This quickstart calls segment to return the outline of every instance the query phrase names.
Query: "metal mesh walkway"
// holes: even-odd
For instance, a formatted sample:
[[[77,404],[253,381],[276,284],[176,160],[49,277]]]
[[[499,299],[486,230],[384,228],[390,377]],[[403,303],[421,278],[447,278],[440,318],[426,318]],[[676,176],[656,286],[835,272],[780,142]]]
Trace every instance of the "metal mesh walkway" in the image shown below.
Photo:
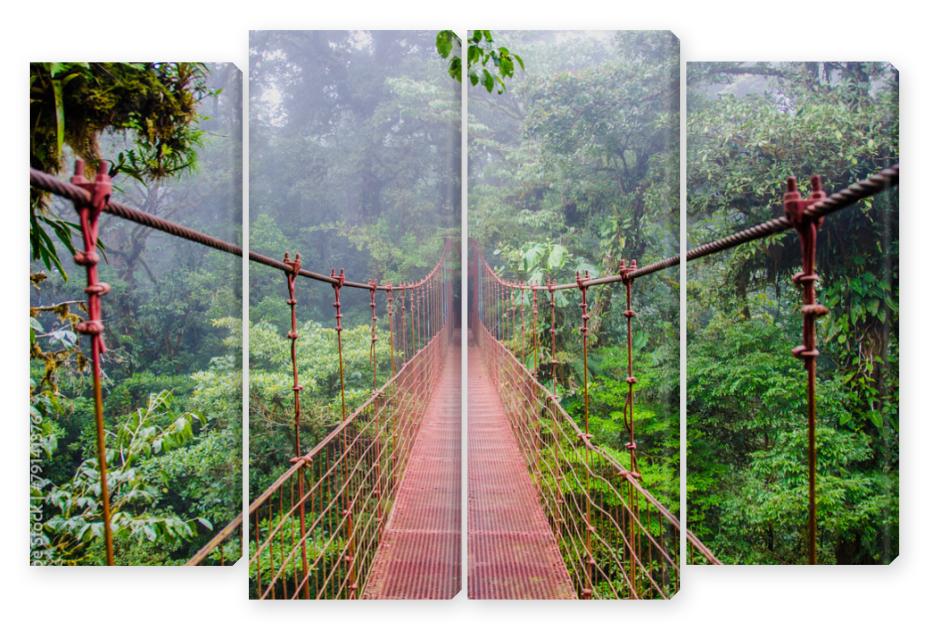
[[[469,554],[468,585],[469,598],[478,599],[575,599],[575,591],[559,551],[558,545],[542,507],[538,493],[531,479],[515,438],[509,426],[501,400],[489,375],[479,347],[471,345],[469,354],[468,417],[468,550]]]
[[[375,556],[371,577],[362,596],[368,599],[442,599],[454,597],[460,590],[461,491],[460,486],[461,456],[461,380],[459,339],[457,332],[451,341],[439,380],[430,400],[397,496],[397,500],[387,522],[384,538]]]

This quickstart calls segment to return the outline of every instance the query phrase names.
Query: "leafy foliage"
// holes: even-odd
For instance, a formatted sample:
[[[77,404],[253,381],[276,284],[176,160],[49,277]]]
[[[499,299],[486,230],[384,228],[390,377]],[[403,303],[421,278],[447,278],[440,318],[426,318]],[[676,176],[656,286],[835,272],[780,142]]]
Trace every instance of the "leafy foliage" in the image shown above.
[[[259,493],[282,473],[282,464],[293,454],[294,428],[292,380],[290,358],[290,340],[268,322],[257,322],[250,327],[250,478],[253,493]],[[339,366],[336,355],[336,329],[307,320],[298,327],[298,368],[302,390],[301,441],[308,446],[316,444],[341,421],[341,400],[339,388]],[[372,393],[372,375],[370,362],[371,332],[366,324],[343,329],[342,337],[347,409],[353,410],[364,402]],[[390,372],[388,335],[386,330],[379,330],[376,351],[378,359],[378,385],[384,383]],[[396,362],[403,362],[403,357],[396,353]]]
[[[191,63],[31,63],[30,68],[30,166],[43,171],[57,173],[62,169],[66,146],[95,169],[102,167],[101,136],[107,133],[121,133],[132,137],[132,143],[116,155],[109,168],[111,176],[121,173],[143,182],[172,176],[191,170],[196,164],[196,148],[201,144],[203,132],[196,124],[199,119],[197,104],[215,93],[208,86],[206,65]],[[75,223],[48,216],[48,195],[31,193],[30,235],[33,260],[41,260],[45,267],[65,273],[52,234],[72,255],[71,234],[76,228]]]
[[[496,90],[498,94],[503,94],[507,88],[505,80],[513,77],[517,65],[524,71],[524,62],[521,56],[502,46],[495,46],[492,32],[488,30],[475,30],[470,33],[468,40],[467,55],[467,75],[472,86],[481,85],[490,93]],[[452,30],[442,30],[436,34],[436,50],[443,59],[449,59],[448,73],[458,84],[462,80],[462,61],[457,51],[461,50],[461,40]]]
[[[143,475],[140,469],[141,463],[183,446],[193,438],[193,424],[199,419],[191,414],[172,415],[172,396],[166,390],[151,396],[146,407],[138,409],[120,422],[108,437],[107,464],[111,503],[111,522],[116,544],[123,546],[138,545],[141,541],[153,542],[160,538],[189,539],[193,533],[190,524],[172,512],[160,508],[161,491],[150,476]],[[96,455],[83,460],[71,479],[59,485],[43,479],[33,486],[34,501],[40,499],[51,516],[43,524],[43,531],[48,540],[44,543],[55,551],[54,561],[70,564],[86,564],[100,561],[93,557],[101,548],[90,545],[104,536],[100,504],[100,478]]]

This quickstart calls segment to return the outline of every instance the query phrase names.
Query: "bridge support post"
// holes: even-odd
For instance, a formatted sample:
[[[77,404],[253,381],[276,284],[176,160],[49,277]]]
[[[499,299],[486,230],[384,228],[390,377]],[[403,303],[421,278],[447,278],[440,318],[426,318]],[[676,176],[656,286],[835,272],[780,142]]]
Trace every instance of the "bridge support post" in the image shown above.
[[[525,300],[525,283],[521,282],[520,285],[519,303],[520,319],[520,336],[518,345],[521,361],[526,367],[527,353],[526,333],[525,322],[525,309],[524,304]]]
[[[537,327],[539,311],[538,306],[538,290],[537,286],[532,286],[532,331],[533,369],[533,375],[536,380],[539,376],[539,340]]]
[[[801,198],[795,177],[788,178],[784,200],[784,212],[798,233],[801,250],[802,271],[793,276],[793,280],[802,290],[803,343],[792,350],[793,355],[804,361],[807,373],[808,467],[808,529],[807,536],[809,564],[817,564],[816,468],[816,361],[819,354],[816,345],[816,320],[827,314],[827,309],[816,301],[816,283],[819,278],[816,272],[816,250],[818,230],[823,223],[823,217],[813,218],[805,212],[810,205],[826,198],[826,194],[822,189],[820,176],[813,176],[811,180],[812,192],[809,198]]]
[[[554,439],[554,456],[556,472],[556,501],[558,509],[557,528],[557,536],[561,538],[565,517],[563,510],[565,503],[563,492],[560,440],[561,436],[558,425],[556,410],[550,410],[552,425],[552,432]],[[550,358],[549,363],[550,367],[551,389],[552,396],[550,403],[555,406],[557,402],[557,369],[556,346],[556,316],[555,285],[552,278],[547,278],[546,288],[549,295],[550,319]]]
[[[375,475],[373,492],[376,502],[376,526],[379,540],[383,526],[383,511],[382,462],[383,458],[382,447],[383,440],[381,435],[386,422],[384,416],[383,393],[374,400],[375,432]],[[377,379],[378,369],[377,352],[378,332],[377,325],[378,321],[376,295],[378,284],[375,279],[370,279],[369,284],[371,318],[370,333],[370,361],[372,369],[372,390],[373,394],[377,392]]]
[[[388,462],[389,472],[386,482],[388,493],[393,493],[395,488],[394,479],[396,464],[397,443],[396,430],[396,421],[392,412],[391,403],[394,399],[390,390],[386,395],[386,424],[390,438]],[[386,307],[389,332],[389,351],[391,378],[392,383],[396,374],[395,351],[395,321],[393,287],[389,282],[386,287]],[[392,391],[395,386],[388,386]]]
[[[103,334],[102,310],[101,297],[110,291],[110,285],[99,280],[97,265],[99,261],[97,246],[99,231],[99,217],[109,200],[112,190],[112,185],[105,162],[101,161],[94,182],[89,182],[84,175],[84,162],[77,159],[71,183],[90,193],[90,200],[85,203],[74,202],[78,214],[84,249],[74,255],[75,263],[86,268],[86,285],[88,319],[75,325],[76,331],[89,337],[91,346],[96,433],[96,443],[100,480],[102,516],[106,559],[107,565],[115,565],[113,545],[110,498],[107,475],[107,462],[103,404],[101,355],[106,352]]]

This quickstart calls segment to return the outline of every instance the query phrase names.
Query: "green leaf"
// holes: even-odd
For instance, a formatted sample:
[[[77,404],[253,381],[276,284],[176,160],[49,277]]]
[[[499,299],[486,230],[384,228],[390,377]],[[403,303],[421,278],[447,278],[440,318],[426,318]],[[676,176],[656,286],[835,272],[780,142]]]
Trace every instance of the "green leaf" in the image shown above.
[[[482,84],[490,94],[494,90],[495,80],[493,76],[487,69],[483,69],[482,74]]]
[[[476,45],[470,44],[468,48],[468,64],[472,65],[478,62],[481,56],[480,48]]]
[[[449,76],[458,82],[461,82],[461,60],[459,56],[454,56],[450,61],[448,71]]]
[[[502,56],[500,60],[500,66],[501,74],[506,77],[510,77],[513,76],[514,67],[512,62],[510,58],[506,56]]]
[[[150,524],[144,524],[142,529],[145,536],[150,542],[156,540],[157,534],[155,528]]]
[[[453,47],[453,39],[456,35],[450,30],[442,30],[437,33],[436,40],[436,48],[441,57],[446,58],[450,55]]]
[[[568,254],[567,248],[559,244],[555,244],[551,250],[547,261],[547,265],[550,270],[555,270],[560,268],[564,263]]]

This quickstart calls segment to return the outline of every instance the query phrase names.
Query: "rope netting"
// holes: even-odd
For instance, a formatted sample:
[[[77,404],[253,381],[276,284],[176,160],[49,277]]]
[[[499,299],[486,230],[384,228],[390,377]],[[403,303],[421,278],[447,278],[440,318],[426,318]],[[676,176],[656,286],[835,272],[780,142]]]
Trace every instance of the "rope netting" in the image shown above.
[[[575,283],[532,284],[505,280],[490,265],[477,245],[474,249],[472,320],[478,324],[477,335],[500,391],[513,430],[520,443],[539,490],[565,560],[581,597],[667,597],[677,589],[679,521],[642,487],[637,458],[634,394],[635,390],[632,295],[634,280],[681,264],[678,255],[639,268],[636,261],[622,260],[617,274],[598,277],[576,274]],[[809,563],[816,563],[815,424],[816,320],[828,311],[816,301],[816,235],[826,216],[898,184],[899,168],[897,164],[829,196],[821,188],[821,179],[813,176],[811,196],[802,199],[795,178],[788,179],[782,216],[688,250],[685,260],[694,260],[791,229],[799,232],[803,270],[792,278],[802,289],[803,343],[791,352],[805,362],[807,375],[808,473],[808,535]],[[627,393],[621,407],[628,455],[627,467],[593,441],[589,426],[589,287],[622,284],[625,294]],[[582,364],[582,420],[578,423],[567,413],[557,397],[557,342],[556,291],[578,291]],[[712,553],[690,532],[685,533],[689,563],[719,563]],[[540,382],[541,366],[549,363],[549,389]],[[532,306],[529,329],[525,323],[524,302]],[[549,337],[546,330],[547,305],[549,314]],[[540,317],[541,301],[545,317]]]

